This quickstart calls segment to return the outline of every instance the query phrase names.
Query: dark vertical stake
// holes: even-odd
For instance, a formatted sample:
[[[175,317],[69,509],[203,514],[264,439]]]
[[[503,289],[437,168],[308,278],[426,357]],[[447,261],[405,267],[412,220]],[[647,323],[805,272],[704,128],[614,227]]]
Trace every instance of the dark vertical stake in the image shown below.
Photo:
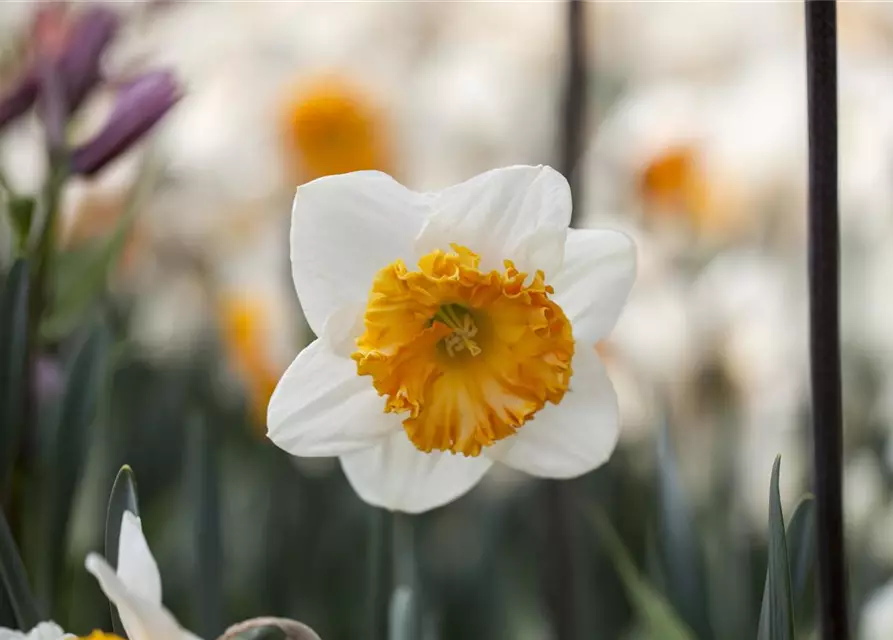
[[[567,4],[567,23],[565,87],[562,108],[562,121],[559,157],[559,169],[569,181],[575,205],[572,216],[572,223],[578,216],[581,192],[577,165],[581,156],[585,131],[586,87],[586,64],[584,6],[583,0],[569,0]]]
[[[839,261],[838,228],[836,4],[835,0],[806,0],[807,91],[809,148],[809,203],[808,208],[809,240],[810,347],[815,484],[817,516],[821,637],[836,640],[845,639],[849,636],[842,502],[842,417],[839,324]]]
[[[573,486],[566,482],[550,480],[546,482],[544,494],[544,509],[548,552],[545,556],[544,585],[546,600],[552,619],[556,640],[573,640],[581,634],[578,625],[578,604],[574,558],[573,524],[571,511]],[[559,152],[559,169],[569,181],[574,204],[572,223],[578,212],[582,201],[581,183],[577,169],[585,136],[585,122],[587,81],[584,35],[584,3],[580,0],[569,0],[567,4],[565,89],[563,95],[561,133]]]

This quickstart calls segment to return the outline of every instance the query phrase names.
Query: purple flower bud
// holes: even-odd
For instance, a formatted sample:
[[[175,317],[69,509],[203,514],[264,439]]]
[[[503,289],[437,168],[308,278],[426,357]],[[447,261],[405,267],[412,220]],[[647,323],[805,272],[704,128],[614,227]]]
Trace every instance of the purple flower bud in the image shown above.
[[[74,112],[87,96],[90,91],[100,80],[100,65],[102,54],[113,39],[119,26],[119,18],[115,12],[103,7],[93,7],[85,10],[73,25],[68,41],[57,62],[59,75],[64,83],[66,106],[69,113]]]
[[[180,98],[180,89],[172,73],[168,71],[155,71],[142,76],[127,84],[120,90],[115,106],[104,128],[91,140],[74,150],[71,157],[71,168],[73,172],[84,175],[93,175],[120,155],[143,137],[173,106]]]
[[[29,110],[34,103],[37,97],[39,88],[39,83],[37,77],[32,73],[28,73],[23,77],[13,89],[0,100],[0,129]]]

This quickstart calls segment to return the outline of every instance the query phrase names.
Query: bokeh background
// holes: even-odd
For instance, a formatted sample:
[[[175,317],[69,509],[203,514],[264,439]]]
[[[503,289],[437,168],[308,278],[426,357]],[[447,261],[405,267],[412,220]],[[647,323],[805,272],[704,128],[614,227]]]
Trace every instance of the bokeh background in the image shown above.
[[[150,67],[172,69],[182,86],[182,98],[148,136],[92,178],[72,178],[64,188],[52,307],[33,381],[40,419],[25,435],[4,501],[35,590],[56,621],[76,633],[110,627],[108,603],[82,565],[86,552],[102,548],[108,492],[120,464],[130,463],[137,477],[143,525],[164,577],[164,601],[185,626],[208,639],[248,616],[275,614],[305,621],[326,640],[374,637],[389,597],[388,575],[412,567],[421,639],[553,639],[562,598],[573,597],[582,638],[654,638],[608,544],[575,506],[568,527],[556,534],[553,486],[499,468],[461,500],[408,522],[366,507],[351,491],[335,459],[293,459],[265,439],[265,405],[280,375],[311,338],[290,279],[288,235],[294,186],[326,174],[380,168],[415,190],[439,189],[499,165],[559,163],[567,60],[568,8],[562,3],[252,1],[106,3],[123,21],[102,62],[110,82]],[[623,426],[617,451],[604,468],[565,484],[576,500],[605,512],[643,578],[675,609],[697,638],[754,638],[765,576],[769,481],[773,459],[781,453],[781,497],[788,514],[809,486],[805,223],[806,130],[803,10],[799,3],[591,2],[583,8],[585,125],[576,133],[584,152],[575,172],[575,226],[622,228],[637,239],[641,273],[613,336],[599,346],[620,399]],[[893,4],[846,2],[839,5],[839,47],[846,517],[853,605],[859,638],[893,639],[893,409]],[[33,113],[0,131],[0,168],[16,193],[38,193],[47,177],[44,131]],[[0,4],[0,88],[13,86],[39,36],[40,15],[86,7],[9,0]],[[97,404],[97,419],[74,436],[53,421],[67,389],[79,381]],[[96,91],[71,125],[73,137],[95,129],[109,111],[109,92]],[[79,380],[72,354],[101,348],[102,371],[94,382]],[[0,222],[0,263],[5,271],[15,252],[7,219]],[[573,559],[572,589],[549,568],[565,552]],[[808,601],[797,612],[806,638],[813,618]]]

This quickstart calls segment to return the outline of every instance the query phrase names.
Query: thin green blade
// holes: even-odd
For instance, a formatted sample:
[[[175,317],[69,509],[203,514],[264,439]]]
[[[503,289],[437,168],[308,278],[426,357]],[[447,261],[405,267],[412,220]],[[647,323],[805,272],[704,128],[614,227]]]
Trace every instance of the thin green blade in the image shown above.
[[[108,504],[105,533],[105,556],[112,568],[117,568],[120,532],[124,512],[128,511],[139,517],[138,498],[135,476],[130,466],[124,464],[118,472],[111,491]],[[123,638],[128,638],[125,631],[116,607],[110,603],[112,622],[115,634]]]
[[[770,490],[769,523],[769,556],[759,628],[758,640],[793,640],[795,627],[790,568],[787,540],[779,491],[780,456],[775,459],[772,472]]]

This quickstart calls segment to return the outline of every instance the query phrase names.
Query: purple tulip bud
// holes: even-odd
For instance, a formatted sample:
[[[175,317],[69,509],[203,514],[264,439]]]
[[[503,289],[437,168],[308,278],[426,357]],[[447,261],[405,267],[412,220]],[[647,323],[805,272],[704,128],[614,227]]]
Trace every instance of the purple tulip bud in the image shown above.
[[[29,73],[22,77],[13,89],[0,100],[0,129],[29,110],[34,103],[37,97],[39,89],[39,83],[37,78],[34,73]]]
[[[93,7],[85,10],[72,27],[67,43],[57,62],[59,75],[64,83],[66,106],[69,113],[74,112],[101,78],[100,65],[102,54],[113,39],[119,26],[119,18],[115,12],[103,7]]]
[[[71,157],[71,167],[73,172],[84,175],[93,175],[120,155],[138,141],[171,109],[181,96],[179,87],[172,73],[168,71],[155,71],[142,76],[124,86],[120,91],[114,108],[104,128],[91,140],[74,150]]]

